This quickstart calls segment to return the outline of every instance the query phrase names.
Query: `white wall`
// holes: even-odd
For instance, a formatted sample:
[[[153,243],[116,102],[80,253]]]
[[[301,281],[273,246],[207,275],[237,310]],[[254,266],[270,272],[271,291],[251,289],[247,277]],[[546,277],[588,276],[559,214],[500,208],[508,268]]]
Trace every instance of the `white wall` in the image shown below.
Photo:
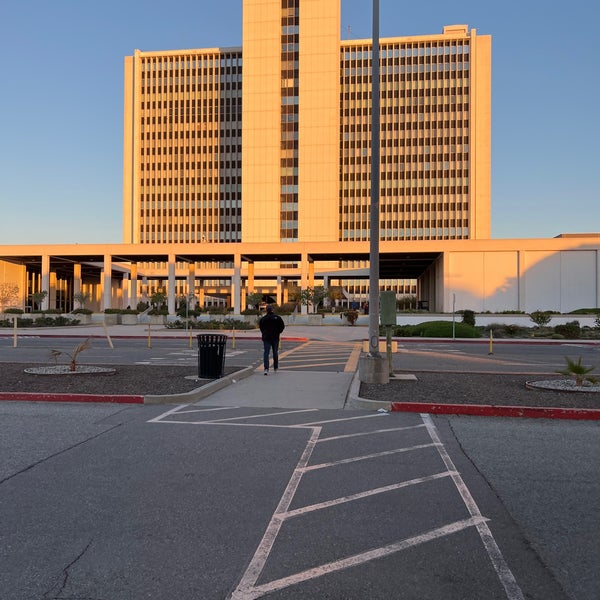
[[[598,251],[582,249],[557,251],[532,250],[463,252],[448,252],[444,285],[445,296],[443,311],[448,312],[452,310],[453,293],[456,295],[456,310],[470,309],[476,312],[514,310],[521,310],[528,313],[538,310],[552,310],[564,313],[580,308],[598,307],[600,292],[598,262]]]

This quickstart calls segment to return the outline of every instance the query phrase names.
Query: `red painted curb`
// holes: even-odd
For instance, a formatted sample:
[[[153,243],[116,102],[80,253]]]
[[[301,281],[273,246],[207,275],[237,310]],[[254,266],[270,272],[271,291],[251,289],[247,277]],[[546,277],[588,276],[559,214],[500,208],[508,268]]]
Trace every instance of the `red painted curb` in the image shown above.
[[[136,395],[107,395],[85,394],[69,394],[47,393],[9,392],[2,392],[0,395],[0,401],[32,401],[55,402],[86,402],[126,404],[132,403],[135,404],[144,404],[144,397]]]
[[[531,418],[541,418],[587,420],[600,420],[600,409],[581,409],[559,408],[481,405],[463,404],[446,404],[399,402],[391,402],[391,411],[402,412],[411,412],[441,414],[458,414],[480,416],[516,417]]]

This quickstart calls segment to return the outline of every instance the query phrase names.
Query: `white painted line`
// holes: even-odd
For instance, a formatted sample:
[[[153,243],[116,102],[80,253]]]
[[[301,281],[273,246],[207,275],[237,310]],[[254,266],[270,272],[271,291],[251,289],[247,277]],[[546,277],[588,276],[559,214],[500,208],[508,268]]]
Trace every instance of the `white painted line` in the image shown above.
[[[275,412],[271,413],[267,413],[252,415],[243,415],[235,417],[212,420],[211,423],[220,423],[228,421],[232,421],[244,419],[254,419],[264,417],[283,415],[301,413],[318,411],[319,409],[314,408],[312,409],[300,409],[296,410]]]
[[[187,405],[183,404],[182,405],[178,405],[162,414],[146,422],[150,423],[155,422],[159,422],[164,418],[176,412],[180,409],[185,407]]]
[[[484,520],[483,517],[475,517],[455,522],[410,538],[376,549],[361,553],[315,567],[284,578],[251,588],[241,589],[242,594],[238,594],[238,590],[231,596],[231,600],[252,600],[281,589],[334,572],[348,569],[413,547],[431,541],[445,537],[477,525]]]
[[[482,520],[477,525],[477,529],[488,555],[509,600],[524,600],[524,596],[504,558],[486,522]],[[468,488],[457,471],[455,466],[446,449],[441,442],[436,428],[429,414],[421,414],[430,436],[447,468],[452,474],[452,478],[471,516],[476,519],[481,518],[481,513]]]
[[[306,446],[289,481],[272,518],[255,553],[231,598],[241,599],[258,596],[247,596],[248,591],[254,587],[262,571],[271,551],[284,520],[279,516],[286,513],[295,494],[303,474],[303,469],[308,462],[316,444],[321,428],[316,427],[312,431]]]
[[[289,425],[276,425],[260,423],[253,423],[223,422],[219,420],[213,421],[209,420],[203,421],[179,421],[170,419],[170,420],[159,421],[162,424],[171,425],[175,424],[180,425],[210,425],[228,427],[244,427],[267,428],[290,429]]]
[[[383,452],[360,456],[333,462],[319,464],[305,467],[304,470],[306,472],[350,463],[365,460],[406,452],[427,448],[433,447],[437,444],[426,444],[392,450]]]
[[[200,409],[182,410],[177,413],[178,414],[200,413],[201,412],[210,412],[228,410],[232,410],[239,409],[239,407],[231,406],[233,407],[222,407],[204,408]]]
[[[346,364],[346,360],[342,360],[335,362],[314,362],[315,358],[311,357],[312,358],[301,361],[295,360],[293,364],[288,361],[283,365],[279,366],[281,371],[289,371],[294,369],[301,370],[305,370],[309,367],[341,366]]]
[[[374,431],[361,432],[357,433],[334,436],[326,438],[320,438],[317,443],[321,443],[356,437],[364,436],[368,436],[376,434],[409,430],[411,430],[425,427],[425,424],[418,424],[418,425],[395,428],[374,430]]]
[[[362,492],[315,504],[289,511],[280,516],[286,519],[302,515],[319,510],[360,499],[419,484],[451,476],[453,474],[445,470],[444,472],[431,475],[381,487]]]
[[[323,420],[314,422],[306,423],[295,425],[293,427],[313,426],[332,423],[349,421],[380,417],[385,416],[389,416],[389,413],[373,413],[371,414],[363,415],[355,417],[342,418],[338,419]]]

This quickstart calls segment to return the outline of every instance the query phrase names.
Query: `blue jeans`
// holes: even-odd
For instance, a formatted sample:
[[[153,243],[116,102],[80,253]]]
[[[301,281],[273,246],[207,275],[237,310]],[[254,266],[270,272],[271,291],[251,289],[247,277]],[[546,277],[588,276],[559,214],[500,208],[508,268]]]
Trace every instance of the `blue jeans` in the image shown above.
[[[279,341],[269,340],[263,340],[264,349],[263,360],[263,364],[265,371],[269,369],[269,356],[271,349],[273,354],[273,367],[276,371],[278,368],[278,349]]]

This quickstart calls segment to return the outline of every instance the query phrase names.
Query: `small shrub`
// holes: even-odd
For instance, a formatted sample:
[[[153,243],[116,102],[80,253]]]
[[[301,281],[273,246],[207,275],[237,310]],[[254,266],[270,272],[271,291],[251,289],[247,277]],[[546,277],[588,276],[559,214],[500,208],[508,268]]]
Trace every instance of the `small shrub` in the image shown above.
[[[471,310],[467,309],[463,311],[462,318],[462,323],[474,327],[476,322],[475,319],[475,312]]]
[[[69,325],[73,322],[68,318],[63,316],[59,316],[59,317],[53,319],[53,325],[56,326],[62,326]]]
[[[582,386],[586,380],[593,384],[597,384],[597,379],[587,374],[596,369],[593,367],[588,367],[582,364],[582,359],[580,356],[576,362],[568,357],[564,357],[567,364],[565,369],[556,371],[556,373],[562,374],[574,378],[577,386]]]
[[[81,308],[77,308],[72,311],[72,314],[83,314],[88,315],[93,314],[93,311],[89,309]]]
[[[550,316],[552,315],[551,311],[544,311],[536,310],[529,314],[530,318],[538,327],[542,327],[547,326],[550,322],[552,317]]]
[[[7,314],[23,314],[24,312],[22,309],[18,308],[8,308],[3,311]]]
[[[358,311],[354,310],[347,310],[345,314],[346,319],[351,326],[355,325],[359,315]]]
[[[145,311],[149,308],[149,304],[146,302],[140,301],[139,303],[138,301],[136,308],[140,313]]]
[[[417,326],[413,325],[398,325],[393,328],[393,336],[398,337],[413,337],[416,335],[415,332]],[[380,335],[385,335],[385,328],[380,328]]]
[[[487,325],[484,329],[484,333],[489,334],[490,330],[495,338],[501,338],[525,337],[527,333],[528,329],[515,324],[507,324],[494,323]]]
[[[556,325],[554,328],[555,333],[560,335],[568,339],[578,339],[581,335],[581,329],[579,321],[575,320],[564,324]]]

